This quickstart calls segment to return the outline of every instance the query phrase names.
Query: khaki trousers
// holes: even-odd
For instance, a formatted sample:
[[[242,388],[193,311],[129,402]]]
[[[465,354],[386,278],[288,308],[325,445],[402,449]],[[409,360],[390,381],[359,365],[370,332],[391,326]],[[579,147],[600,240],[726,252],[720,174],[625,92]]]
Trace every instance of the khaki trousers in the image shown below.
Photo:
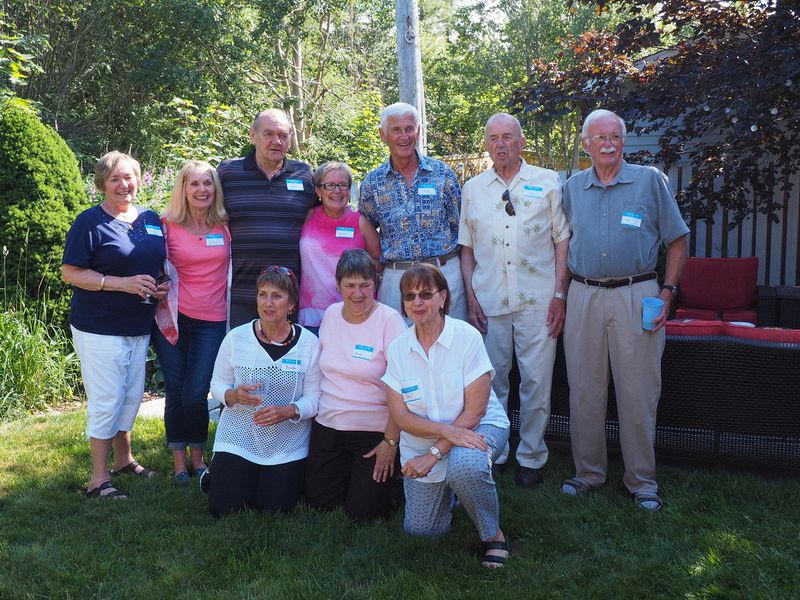
[[[654,333],[641,329],[642,299],[647,296],[658,296],[659,290],[655,279],[627,286],[609,289],[572,282],[569,289],[564,338],[567,371],[570,389],[570,434],[577,479],[591,486],[599,486],[605,482],[607,471],[607,453],[605,439],[605,425],[610,368],[614,378],[620,429],[620,440],[625,469],[623,481],[630,493],[656,494],[654,442],[657,408],[661,387],[661,359],[665,342],[664,330]]]
[[[544,433],[549,419],[553,368],[558,340],[547,335],[547,310],[522,310],[504,315],[487,317],[487,334],[484,338],[486,349],[496,373],[492,381],[492,387],[503,407],[508,410],[509,381],[508,377],[512,364],[512,354],[516,351],[521,380],[519,392],[520,404],[520,442],[517,448],[516,456],[519,466],[539,469],[547,462],[548,449],[544,441]],[[507,461],[509,448],[507,443],[502,453],[495,463],[501,464]]]

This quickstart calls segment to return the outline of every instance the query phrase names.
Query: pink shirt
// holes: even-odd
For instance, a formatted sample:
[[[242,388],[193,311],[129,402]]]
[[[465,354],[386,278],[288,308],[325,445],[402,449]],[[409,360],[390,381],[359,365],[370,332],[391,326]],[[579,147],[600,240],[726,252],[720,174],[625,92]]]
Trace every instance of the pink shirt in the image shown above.
[[[322,206],[317,206],[303,227],[300,239],[301,273],[299,307],[299,322],[304,326],[319,326],[325,311],[331,304],[343,300],[337,290],[335,271],[338,261],[344,251],[353,248],[365,249],[365,244],[359,228],[359,213],[348,208],[343,216],[338,219],[333,219],[325,214]]]
[[[323,377],[321,387],[322,393],[316,418],[321,425],[342,431],[385,431],[389,413],[386,401],[386,392],[381,380],[386,370],[388,347],[407,327],[397,310],[376,302],[376,308],[366,321],[357,325],[345,321],[341,314],[343,302],[331,305],[325,312],[320,331],[320,344],[321,350],[319,364]]]
[[[168,227],[167,238],[169,259],[175,267],[179,274],[178,311],[191,318],[208,321],[225,321],[227,317],[227,286],[230,251],[230,236],[223,226],[214,227],[209,234],[199,235],[189,233],[183,227],[167,222]]]

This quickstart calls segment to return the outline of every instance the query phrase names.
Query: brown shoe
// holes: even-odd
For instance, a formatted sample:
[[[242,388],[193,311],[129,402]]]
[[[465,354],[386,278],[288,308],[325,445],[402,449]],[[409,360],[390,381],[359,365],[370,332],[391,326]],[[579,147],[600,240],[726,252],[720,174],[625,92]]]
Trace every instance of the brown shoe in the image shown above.
[[[544,479],[541,469],[530,468],[528,467],[519,466],[515,478],[515,484],[519,487],[533,488],[541,484]]]

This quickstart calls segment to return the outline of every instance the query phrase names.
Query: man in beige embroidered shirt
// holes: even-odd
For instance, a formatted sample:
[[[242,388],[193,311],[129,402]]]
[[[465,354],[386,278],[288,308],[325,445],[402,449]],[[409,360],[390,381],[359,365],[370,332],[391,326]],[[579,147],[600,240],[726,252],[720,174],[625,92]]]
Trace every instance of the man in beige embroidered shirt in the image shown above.
[[[468,181],[463,188],[458,242],[462,245],[461,264],[467,299],[469,322],[481,331],[496,374],[491,386],[507,410],[512,353],[516,352],[521,375],[520,398],[520,441],[516,455],[518,468],[515,480],[518,486],[534,487],[543,481],[541,470],[549,455],[543,438],[550,411],[550,393],[557,338],[562,330],[565,316],[568,275],[566,264],[569,229],[561,204],[561,182],[556,172],[529,165],[520,157],[525,141],[518,119],[506,113],[497,113],[486,122],[485,145],[494,166]],[[503,464],[509,455],[507,449],[497,463]]]

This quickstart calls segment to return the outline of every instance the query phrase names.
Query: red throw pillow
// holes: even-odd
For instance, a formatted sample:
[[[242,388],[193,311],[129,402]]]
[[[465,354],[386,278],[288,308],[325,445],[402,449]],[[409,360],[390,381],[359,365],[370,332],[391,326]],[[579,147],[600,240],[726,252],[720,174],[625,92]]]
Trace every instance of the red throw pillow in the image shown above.
[[[756,303],[756,286],[758,271],[758,257],[729,259],[725,258],[711,258],[689,257],[680,280],[678,306],[687,309],[751,309]]]

